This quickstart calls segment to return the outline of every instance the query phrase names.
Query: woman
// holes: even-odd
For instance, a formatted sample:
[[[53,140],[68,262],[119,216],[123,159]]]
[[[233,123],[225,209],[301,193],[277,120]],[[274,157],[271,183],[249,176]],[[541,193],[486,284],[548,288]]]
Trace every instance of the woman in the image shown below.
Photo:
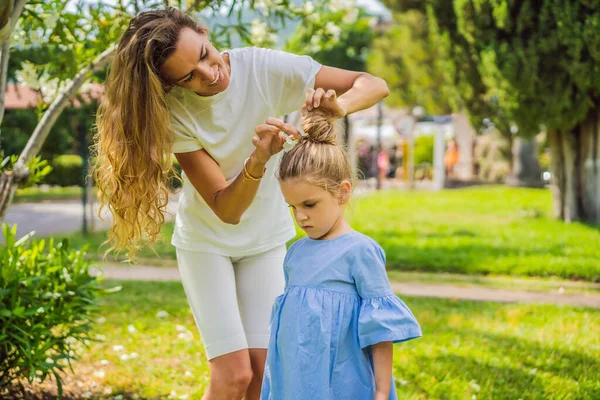
[[[106,84],[106,94],[99,110],[97,140],[98,163],[96,175],[102,202],[113,214],[113,225],[108,235],[115,249],[127,249],[131,257],[145,240],[155,241],[164,220],[163,213],[168,197],[166,179],[171,171],[170,153],[174,153],[183,170],[183,185],[172,243],[177,249],[177,259],[185,291],[203,340],[210,366],[211,380],[203,399],[258,399],[269,337],[268,328],[271,307],[275,297],[283,292],[284,282],[282,267],[287,241],[294,237],[295,229],[274,174],[284,141],[279,132],[299,138],[297,128],[274,118],[301,109],[326,108],[338,118],[373,105],[389,93],[385,81],[365,73],[347,71],[320,65],[309,57],[256,48],[237,49],[219,53],[208,40],[207,31],[184,13],[174,8],[141,13],[132,19],[118,46]]]

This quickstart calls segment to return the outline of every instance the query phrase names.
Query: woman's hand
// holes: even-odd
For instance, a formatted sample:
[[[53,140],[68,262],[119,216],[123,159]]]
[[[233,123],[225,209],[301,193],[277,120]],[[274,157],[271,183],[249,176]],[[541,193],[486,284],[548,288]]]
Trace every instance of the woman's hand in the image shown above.
[[[286,140],[284,136],[283,138],[279,133],[282,132],[296,139],[300,139],[300,135],[297,129],[292,125],[275,118],[268,118],[265,124],[258,125],[255,130],[256,136],[253,137],[252,142],[256,148],[255,155],[257,161],[265,163],[269,160],[271,156],[281,151]]]
[[[316,90],[309,88],[306,93],[306,99],[305,104],[303,107],[303,111],[305,110],[310,111],[316,108],[327,109],[331,114],[337,118],[343,118],[347,113],[343,105],[339,102],[335,91],[331,89],[326,92],[321,88],[317,88]]]

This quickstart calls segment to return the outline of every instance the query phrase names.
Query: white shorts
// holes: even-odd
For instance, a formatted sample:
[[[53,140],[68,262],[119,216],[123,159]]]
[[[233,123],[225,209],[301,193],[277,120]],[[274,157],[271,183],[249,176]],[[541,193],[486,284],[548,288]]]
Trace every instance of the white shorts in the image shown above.
[[[283,293],[284,286],[283,262],[287,247],[283,245],[259,254],[241,257],[229,257],[213,253],[190,251],[177,248],[177,259],[182,282],[209,359],[246,348],[268,348],[270,314],[275,297]]]

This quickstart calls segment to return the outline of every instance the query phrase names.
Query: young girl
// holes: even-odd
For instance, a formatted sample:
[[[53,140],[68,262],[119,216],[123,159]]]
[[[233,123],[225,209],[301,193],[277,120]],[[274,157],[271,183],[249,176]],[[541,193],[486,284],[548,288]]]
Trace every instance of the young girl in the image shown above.
[[[347,155],[336,143],[336,129],[332,123],[333,118],[319,109],[304,114],[302,126],[307,135],[293,148],[283,156],[279,169],[280,184],[285,200],[293,210],[296,221],[308,236],[291,246],[284,261],[285,293],[276,299],[271,316],[271,334],[261,396],[262,400],[346,400],[397,399],[392,377],[392,343],[415,339],[423,334],[414,316],[405,304],[393,294],[385,269],[385,255],[380,246],[370,238],[352,229],[344,217],[344,210],[350,196],[352,185],[352,171]]]

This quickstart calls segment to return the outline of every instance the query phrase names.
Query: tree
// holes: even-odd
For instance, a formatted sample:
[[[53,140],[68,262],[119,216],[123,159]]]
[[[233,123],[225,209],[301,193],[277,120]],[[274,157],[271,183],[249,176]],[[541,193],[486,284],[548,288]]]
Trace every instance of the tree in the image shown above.
[[[436,34],[431,39],[440,51],[441,65],[447,73],[446,82],[461,99],[475,123],[489,117],[498,127],[501,123],[517,126],[519,135],[530,137],[544,129],[548,134],[552,158],[555,210],[557,217],[567,221],[579,220],[596,223],[600,222],[600,50],[600,3],[586,0],[541,2],[532,0],[511,1],[507,0],[429,0],[421,2],[389,0],[388,4],[398,11],[417,9],[427,15],[429,31]]]
[[[247,24],[242,22],[243,11],[250,9],[259,10],[268,24],[282,23],[289,18],[303,18],[306,14],[286,0],[192,0],[119,0],[117,6],[60,0],[6,0],[0,6],[0,127],[2,123],[5,108],[4,99],[8,74],[8,68],[11,46],[22,48],[45,46],[51,50],[52,59],[44,65],[37,65],[27,62],[21,63],[21,69],[14,76],[37,89],[44,95],[43,114],[18,158],[9,156],[0,165],[0,222],[17,189],[31,178],[38,179],[32,172],[41,170],[37,156],[52,127],[65,107],[82,87],[104,69],[114,52],[116,43],[132,15],[142,10],[154,7],[170,5],[185,9],[201,18],[217,22],[211,25],[211,39],[218,45],[231,42],[233,36],[248,38],[250,34]]]
[[[309,16],[304,24],[298,25],[295,32],[288,40],[285,46],[285,50],[297,54],[309,55],[319,62],[330,66],[363,72],[366,68],[366,58],[374,37],[373,25],[373,19],[351,1],[347,1],[342,4],[323,4],[315,6],[310,2],[304,3],[304,10]]]
[[[431,114],[448,114],[459,109],[460,98],[453,93],[453,88],[445,84],[444,70],[439,66],[440,52],[429,39],[430,34],[426,15],[419,10],[409,10],[405,12],[394,12],[393,17],[393,23],[383,28],[381,35],[374,40],[373,47],[368,59],[369,70],[386,80],[390,89],[390,95],[387,101],[390,105],[397,107],[405,107],[411,109],[416,106],[422,106]]]

